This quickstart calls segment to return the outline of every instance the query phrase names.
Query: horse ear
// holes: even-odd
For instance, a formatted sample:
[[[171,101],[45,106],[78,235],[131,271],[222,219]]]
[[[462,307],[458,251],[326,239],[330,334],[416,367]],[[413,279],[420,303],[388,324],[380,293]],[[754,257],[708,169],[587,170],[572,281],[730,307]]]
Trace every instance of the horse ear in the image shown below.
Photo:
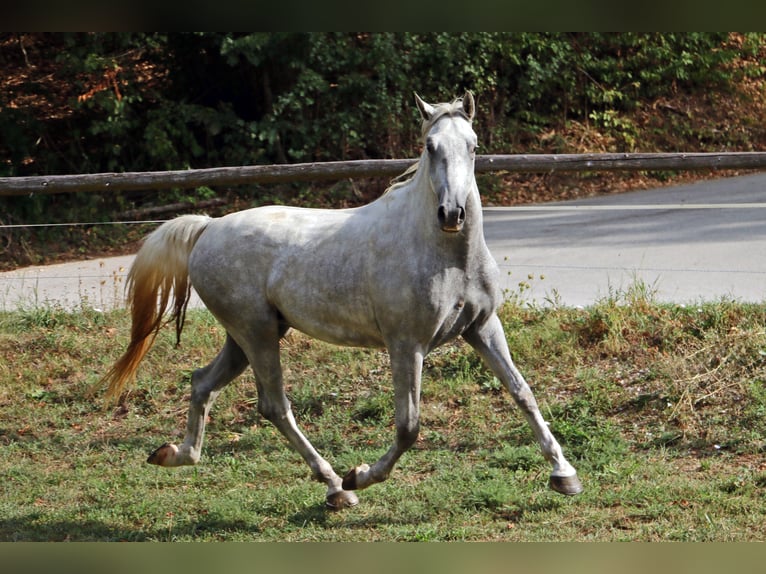
[[[470,122],[472,120],[475,114],[475,103],[473,95],[470,91],[466,91],[462,101],[462,105],[463,109],[467,116]]]
[[[416,103],[422,117],[426,121],[430,119],[435,111],[435,108],[421,99],[416,92],[414,94]]]

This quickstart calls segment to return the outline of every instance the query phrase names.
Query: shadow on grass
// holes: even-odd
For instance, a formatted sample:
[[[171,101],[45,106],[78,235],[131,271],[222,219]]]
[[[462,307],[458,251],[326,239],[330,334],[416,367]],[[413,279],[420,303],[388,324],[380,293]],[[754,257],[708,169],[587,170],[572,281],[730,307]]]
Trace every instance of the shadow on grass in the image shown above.
[[[331,529],[336,528],[345,530],[352,529],[365,529],[382,526],[410,526],[418,524],[422,521],[414,517],[410,518],[401,515],[396,517],[377,515],[379,514],[355,516],[356,508],[347,509],[340,511],[344,517],[343,522],[335,523],[327,519],[339,511],[328,510],[324,503],[319,503],[303,509],[289,517],[288,521],[292,524],[300,527],[313,526],[325,529]]]
[[[46,541],[50,542],[65,541],[139,541],[151,538],[152,534],[145,531],[115,528],[99,521],[87,520],[53,520],[42,512],[32,512],[22,516],[13,518],[7,518],[0,520],[0,541],[6,542],[27,541]]]
[[[0,519],[0,542],[139,542],[143,541],[162,542],[181,540],[214,540],[249,539],[257,540],[262,533],[261,527],[246,520],[228,518],[213,514],[196,516],[191,520],[174,520],[170,517],[151,526],[138,525],[134,528],[113,525],[103,521],[88,519],[58,519],[40,511],[34,511],[18,517]],[[417,520],[378,516],[363,516],[356,519],[352,516],[337,525],[328,519],[333,512],[321,502],[296,512],[287,519],[291,525],[303,528],[310,526],[326,529],[339,528],[343,529],[366,528],[387,525],[401,526],[417,524]],[[353,509],[344,512],[354,513]],[[264,518],[262,513],[258,520]]]
[[[0,519],[0,542],[25,541],[74,542],[97,541],[101,542],[128,541],[162,541],[185,540],[199,538],[209,540],[225,540],[231,538],[231,533],[237,533],[238,537],[247,536],[257,537],[261,532],[260,528],[243,520],[227,519],[213,514],[196,517],[192,520],[173,521],[169,518],[165,523],[158,523],[152,527],[140,526],[133,528],[117,527],[101,521],[89,519],[83,520],[67,520],[53,519],[42,512],[36,511],[17,518]]]

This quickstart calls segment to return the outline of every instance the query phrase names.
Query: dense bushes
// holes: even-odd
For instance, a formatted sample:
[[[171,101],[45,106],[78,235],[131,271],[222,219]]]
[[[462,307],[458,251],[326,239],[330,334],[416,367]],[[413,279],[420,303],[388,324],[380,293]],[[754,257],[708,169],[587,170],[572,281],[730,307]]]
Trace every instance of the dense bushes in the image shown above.
[[[0,35],[0,63],[7,69],[22,68],[22,51],[28,69],[46,70],[47,81],[29,74],[12,90],[0,90],[0,176],[17,175],[154,170],[260,163],[411,156],[416,153],[417,117],[411,95],[414,90],[430,100],[443,100],[471,89],[478,95],[478,124],[485,153],[519,151],[534,134],[574,119],[591,123],[608,132],[626,130],[620,114],[670,90],[724,89],[743,68],[729,63],[761,45],[762,35],[732,36],[725,33],[648,34],[558,33],[375,33],[192,33],[62,34]],[[46,108],[28,102],[49,102]]]
[[[97,34],[53,34],[37,39],[35,58],[55,58],[57,80],[71,84],[69,102],[72,112],[62,123],[69,137],[48,148],[30,148],[44,118],[24,117],[24,108],[2,106],[3,175],[83,171],[164,169],[230,164],[395,156],[411,154],[414,117],[411,94],[415,90],[434,101],[472,90],[478,95],[485,136],[499,146],[509,145],[510,127],[524,131],[559,123],[568,118],[602,118],[672,89],[724,86],[735,71],[725,65],[740,54],[740,47],[728,42],[728,33],[670,34],[602,34],[428,33],[424,34],[278,33]],[[761,37],[753,36],[745,46],[755,50]],[[19,118],[31,129],[20,134]]]

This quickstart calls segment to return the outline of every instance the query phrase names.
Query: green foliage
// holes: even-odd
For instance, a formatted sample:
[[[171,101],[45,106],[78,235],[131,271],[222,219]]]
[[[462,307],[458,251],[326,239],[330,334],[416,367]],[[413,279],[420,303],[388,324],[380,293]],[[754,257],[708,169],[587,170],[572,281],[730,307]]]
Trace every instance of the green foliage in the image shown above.
[[[650,99],[679,90],[725,90],[738,74],[761,75],[763,67],[730,65],[735,58],[757,55],[764,36],[750,33],[738,44],[722,33],[203,33],[69,33],[32,35],[36,47],[29,57],[35,63],[52,61],[53,86],[67,86],[66,102],[51,92],[38,94],[63,109],[52,115],[6,102],[8,96],[0,93],[0,175],[16,175],[163,170],[269,163],[412,156],[417,153],[418,117],[411,100],[414,90],[429,100],[443,100],[473,89],[479,100],[478,129],[486,152],[508,152],[521,145],[526,135],[564,125],[570,118],[592,123],[630,148],[637,142],[636,127],[621,114]],[[18,220],[35,221],[63,212],[59,204],[70,202],[103,213],[120,206],[120,198],[37,198],[2,200],[1,206]],[[7,33],[0,58],[21,58]],[[22,90],[31,96],[43,88],[31,81]],[[158,201],[178,201],[177,192],[164,192]]]
[[[431,99],[450,98],[469,88],[477,94],[483,110],[481,131],[488,140],[506,146],[507,123],[521,130],[555,124],[568,117],[591,118],[609,128],[615,112],[637,106],[640,99],[656,97],[670,89],[710,88],[732,81],[735,71],[726,65],[740,53],[727,44],[727,34],[591,33],[373,33],[171,33],[112,33],[66,34],[47,36],[45,48],[56,54],[59,75],[73,79],[72,117],[61,126],[67,128],[66,148],[36,150],[32,169],[39,173],[172,169],[253,163],[395,156],[412,152],[415,113],[410,102],[413,90]],[[3,109],[0,126],[11,159],[20,157],[22,148],[31,154],[29,138],[18,137],[20,110]],[[747,49],[754,50],[762,39],[751,34]],[[12,173],[26,173],[20,161],[12,161]]]

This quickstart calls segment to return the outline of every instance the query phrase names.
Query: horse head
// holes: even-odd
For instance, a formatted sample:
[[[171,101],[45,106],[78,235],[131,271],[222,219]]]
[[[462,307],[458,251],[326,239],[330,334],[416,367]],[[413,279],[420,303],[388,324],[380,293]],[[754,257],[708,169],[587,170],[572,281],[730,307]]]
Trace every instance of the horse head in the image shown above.
[[[423,158],[427,157],[427,162],[420,162],[428,166],[428,176],[432,190],[437,198],[437,217],[440,228],[445,232],[456,233],[462,230],[466,220],[466,203],[469,193],[476,188],[474,172],[475,151],[477,147],[477,137],[471,126],[475,111],[474,97],[467,91],[462,99],[458,99],[450,103],[430,105],[415,94],[416,103],[423,119],[423,132],[425,147]]]

